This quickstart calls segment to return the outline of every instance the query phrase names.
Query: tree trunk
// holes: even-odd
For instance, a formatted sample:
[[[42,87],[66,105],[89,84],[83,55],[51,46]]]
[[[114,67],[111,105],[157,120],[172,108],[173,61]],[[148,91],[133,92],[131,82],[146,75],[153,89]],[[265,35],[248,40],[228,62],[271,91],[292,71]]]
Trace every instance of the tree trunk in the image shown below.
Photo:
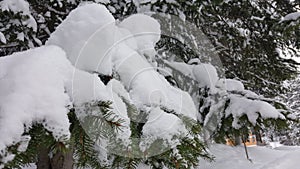
[[[235,135],[234,140],[236,146],[241,144],[241,141],[240,136],[236,136]]]
[[[38,160],[36,164],[37,165],[37,169],[73,169],[73,148],[70,148],[67,152],[63,152],[59,151],[55,154],[53,156],[50,160],[50,158],[49,156],[50,148],[41,148],[41,149],[38,155]]]
[[[260,130],[254,130],[254,133],[256,137],[256,142],[257,140],[258,145],[262,145],[263,142],[262,141],[261,133]]]
[[[66,152],[59,152],[55,154],[51,160],[51,169],[73,169],[73,150],[70,150]]]
[[[36,164],[37,165],[37,169],[51,169],[50,163],[50,159],[48,154],[49,154],[50,149],[45,147],[42,147],[39,152],[38,155],[38,160]]]

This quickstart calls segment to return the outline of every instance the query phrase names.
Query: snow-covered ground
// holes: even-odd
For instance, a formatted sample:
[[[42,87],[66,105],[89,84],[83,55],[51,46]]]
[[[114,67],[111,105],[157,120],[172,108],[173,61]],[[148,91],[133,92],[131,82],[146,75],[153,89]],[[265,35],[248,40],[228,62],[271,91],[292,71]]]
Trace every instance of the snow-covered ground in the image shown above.
[[[211,163],[200,159],[200,164],[199,169],[300,169],[300,147],[286,146],[280,146],[273,149],[271,148],[258,146],[252,147],[248,147],[249,155],[252,161],[252,163],[246,159],[245,155],[244,146],[232,147],[224,145],[213,145],[209,148],[211,152],[215,157],[215,161]]]

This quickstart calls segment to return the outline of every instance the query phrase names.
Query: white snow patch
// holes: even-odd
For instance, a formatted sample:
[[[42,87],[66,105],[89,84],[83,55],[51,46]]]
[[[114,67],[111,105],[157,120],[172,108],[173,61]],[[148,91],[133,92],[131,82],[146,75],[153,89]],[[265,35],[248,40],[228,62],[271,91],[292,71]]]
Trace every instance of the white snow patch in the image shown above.
[[[219,79],[217,72],[214,66],[210,64],[207,64],[201,63],[197,65],[189,65],[185,63],[179,62],[166,62],[166,64],[167,64],[173,68],[183,73],[184,75],[189,77],[195,80],[199,83],[199,87],[207,87],[214,88],[217,83],[217,82]]]
[[[200,83],[200,87],[202,87],[207,86],[211,88],[215,87],[216,83],[217,82],[219,78],[216,70],[215,67],[210,64],[206,64],[202,63],[203,64],[195,65],[193,68],[193,73],[195,77],[196,80]]]
[[[298,169],[300,165],[299,157],[300,155],[300,147],[293,147],[283,146],[272,149],[265,147],[255,146],[257,147],[248,147],[248,152],[251,159],[252,163],[246,159],[245,150],[244,152],[244,147],[240,146],[234,147],[228,146],[226,145],[214,144],[209,147],[210,152],[216,157],[214,162],[210,162],[200,159],[198,169]]]
[[[167,113],[161,110],[160,108],[156,107],[151,110],[146,123],[143,127],[143,131],[142,129],[144,139],[142,140],[145,141],[140,143],[140,147],[142,151],[145,151],[152,142],[158,139],[162,139],[168,142],[169,144],[170,145],[175,147],[178,142],[178,140],[173,138],[175,136],[186,136],[188,133],[181,119],[180,119],[175,115]]]
[[[293,12],[295,13],[291,13],[285,16],[282,20],[283,21],[293,20],[297,20],[300,16],[300,12]]]
[[[25,41],[24,40],[25,37],[23,32],[21,32],[17,34],[17,39],[21,41]]]
[[[154,48],[156,43],[159,41],[161,33],[160,26],[160,24],[153,18],[146,15],[140,14],[135,14],[123,20],[119,25],[119,27],[128,29],[132,34],[133,38],[134,37],[138,43],[138,51],[142,53],[143,54],[147,55],[151,58],[154,58],[156,52]]]
[[[70,136],[69,129],[69,123],[67,115],[68,111],[67,107],[70,103],[69,97],[65,92],[65,79],[70,76],[71,65],[65,56],[65,53],[60,48],[53,46],[46,46],[27,51],[13,54],[12,55],[0,58],[0,99],[0,133],[6,137],[0,137],[0,150],[4,150],[6,146],[10,146],[15,142],[19,142],[24,131],[24,124],[29,127],[34,122],[41,122],[45,120],[43,123],[45,128],[52,132],[54,137],[57,139],[64,137],[68,138]]]
[[[67,88],[71,98],[74,105],[79,106],[92,101],[101,100],[109,100],[109,96],[105,86],[103,83],[96,74],[91,74],[81,70],[77,69],[73,69],[73,76],[70,80]]]
[[[225,86],[227,91],[244,91],[245,89],[243,84],[241,84],[243,83],[239,81],[234,79],[225,79]]]
[[[7,42],[5,37],[3,33],[1,31],[0,34],[0,41],[5,44],[7,43],[5,42]]]
[[[114,43],[115,25],[115,20],[106,8],[105,6],[98,4],[87,4],[81,6],[70,12],[66,19],[59,25],[54,33],[52,33],[49,39],[46,43],[47,46],[53,44],[59,46],[66,51],[67,56],[73,65],[77,68],[91,72],[98,72],[104,74],[112,74],[112,67],[110,58],[109,49]],[[95,38],[95,36],[99,37],[101,38]]]
[[[232,115],[234,119],[232,125],[234,128],[238,129],[241,127],[239,123],[239,118],[243,115],[247,115],[248,118],[250,122],[254,125],[256,125],[256,121],[260,114],[263,119],[271,118],[278,119],[276,118],[285,119],[284,115],[282,114],[271,105],[266,102],[262,101],[252,100],[248,99],[238,96],[234,95],[230,95],[229,97],[230,99],[230,103],[228,107],[226,108],[225,113],[226,118],[227,116]]]

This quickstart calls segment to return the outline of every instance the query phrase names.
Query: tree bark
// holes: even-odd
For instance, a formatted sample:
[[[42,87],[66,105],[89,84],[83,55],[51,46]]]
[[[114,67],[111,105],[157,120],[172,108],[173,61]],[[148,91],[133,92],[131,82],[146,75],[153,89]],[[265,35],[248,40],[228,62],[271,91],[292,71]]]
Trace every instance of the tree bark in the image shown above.
[[[45,147],[42,147],[39,152],[38,155],[38,160],[36,164],[37,165],[37,169],[51,169],[50,163],[50,159],[48,154],[49,154],[50,149]]]
[[[51,169],[73,169],[73,148],[71,148],[66,152],[57,152],[53,157],[51,160]]]
[[[261,134],[260,130],[255,130],[254,135],[255,133],[257,143],[260,145],[263,143],[262,140]]]
[[[241,140],[240,136],[235,136],[234,139],[235,146],[240,145],[241,144]]]
[[[38,160],[36,164],[37,165],[37,169],[73,169],[73,148],[71,148],[65,152],[58,151],[56,154],[55,153],[51,159],[49,156],[50,148],[41,148],[41,149],[38,155]]]

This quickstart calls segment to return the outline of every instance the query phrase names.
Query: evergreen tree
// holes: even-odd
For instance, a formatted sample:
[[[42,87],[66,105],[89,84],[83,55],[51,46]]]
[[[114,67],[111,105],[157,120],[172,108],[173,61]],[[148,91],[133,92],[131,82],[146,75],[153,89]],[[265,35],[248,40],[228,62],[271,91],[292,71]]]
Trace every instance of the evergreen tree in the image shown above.
[[[12,162],[7,163],[4,167],[19,167],[38,160],[38,167],[43,168],[47,167],[58,168],[72,164],[81,167],[89,166],[93,168],[134,168],[140,163],[145,163],[155,168],[161,168],[165,166],[172,168],[191,168],[197,165],[197,157],[211,158],[205,150],[201,135],[205,132],[213,133],[214,139],[223,142],[225,137],[240,136],[247,134],[249,129],[263,130],[271,126],[286,127],[286,119],[290,118],[287,111],[280,112],[283,116],[279,118],[263,117],[264,112],[254,112],[258,114],[255,124],[245,112],[236,112],[241,114],[241,117],[232,112],[225,114],[235,97],[266,104],[272,104],[278,109],[285,109],[285,106],[273,100],[256,95],[244,89],[229,90],[221,85],[216,89],[216,84],[202,85],[204,80],[188,76],[173,64],[179,62],[186,67],[201,66],[204,62],[208,66],[215,65],[218,79],[224,77],[220,74],[225,68],[225,77],[239,80],[245,84],[245,88],[273,98],[287,88],[282,87],[281,82],[292,77],[296,73],[295,61],[281,57],[280,51],[288,52],[292,56],[298,55],[299,45],[299,18],[292,20],[281,19],[289,14],[295,12],[299,6],[296,1],[250,1],[242,0],[222,1],[216,0],[192,1],[146,1],[142,2],[121,0],[113,0],[108,2],[102,1],[95,2],[104,4],[114,17],[121,21],[132,14],[152,11],[159,12],[158,18],[163,14],[179,16],[178,22],[191,23],[201,29],[210,42],[206,39],[196,38],[196,46],[193,42],[193,29],[186,27],[176,27],[179,23],[168,22],[173,26],[183,34],[175,35],[170,32],[166,35],[162,35],[161,39],[156,45],[157,55],[154,59],[145,55],[149,62],[157,64],[157,72],[165,76],[169,83],[176,87],[189,92],[193,98],[198,108],[198,123],[192,123],[190,119],[164,107],[160,107],[164,112],[177,116],[191,130],[190,137],[183,138],[180,143],[162,154],[144,159],[126,157],[112,154],[108,155],[107,161],[99,161],[97,149],[93,146],[95,139],[86,134],[86,126],[81,126],[76,116],[76,109],[71,109],[69,114],[71,139],[64,142],[58,141],[51,136],[51,132],[43,128],[40,124],[36,124],[28,131],[23,134],[32,138],[26,151],[21,153],[17,151],[18,143],[7,149],[17,155]],[[77,7],[82,1],[62,1],[58,0],[48,1],[29,0],[21,2],[28,3],[28,8],[17,11],[10,7],[5,7],[3,1],[0,5],[1,9],[0,14],[1,18],[0,31],[1,44],[0,55],[3,56],[39,46],[44,45],[50,36],[73,9]],[[117,129],[122,126],[122,119],[115,116],[114,112],[109,111],[109,103],[102,102],[86,105],[86,112],[90,109],[97,109],[102,118],[98,126],[90,126],[92,130],[102,131],[100,127],[111,128],[112,132],[100,134],[112,136],[118,133]],[[131,121],[130,128],[133,137],[142,137],[142,129],[145,124]],[[119,80],[118,75],[97,73],[105,86],[111,79]],[[138,108],[125,99],[128,113],[141,114],[145,111]],[[211,55],[211,50],[218,52],[224,67],[217,63],[213,63],[215,55]],[[160,23],[163,28],[167,27],[168,17],[161,17]],[[142,153],[136,145],[132,145],[135,153]],[[72,162],[60,161],[61,157],[71,159]],[[164,143],[159,140],[152,145]],[[200,123],[205,128],[202,132]],[[49,153],[54,155],[50,160]],[[74,159],[70,158],[70,154],[75,156]],[[165,75],[171,69],[171,74]],[[238,121],[238,127],[233,125]],[[100,120],[95,118],[87,120]],[[197,48],[204,45],[203,49]]]
[[[284,131],[279,132],[278,135],[280,136],[280,140],[283,144],[288,145],[298,145],[300,144],[300,140],[299,135],[300,137],[299,124],[299,117],[300,119],[299,112],[299,77],[297,76],[294,80],[288,81],[286,81],[285,85],[287,85],[289,89],[287,93],[285,95],[281,95],[278,99],[287,104],[290,109],[291,113],[292,112],[291,116],[296,119],[296,120],[289,123],[289,129]]]

